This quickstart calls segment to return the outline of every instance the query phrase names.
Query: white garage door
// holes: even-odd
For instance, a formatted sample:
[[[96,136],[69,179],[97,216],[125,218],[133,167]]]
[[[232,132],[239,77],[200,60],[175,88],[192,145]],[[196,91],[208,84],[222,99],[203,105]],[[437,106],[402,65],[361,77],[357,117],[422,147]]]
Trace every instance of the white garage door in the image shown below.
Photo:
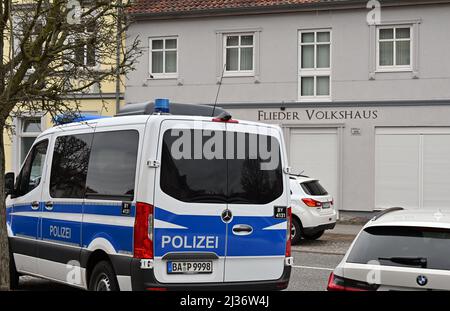
[[[290,166],[296,171],[304,171],[304,174],[319,179],[323,185],[334,198],[335,202],[339,202],[338,197],[338,133],[336,128],[298,128],[290,130]]]
[[[376,208],[383,209],[396,206],[408,208],[428,208],[433,209],[450,207],[450,128],[378,128],[376,132],[376,167],[375,186]]]

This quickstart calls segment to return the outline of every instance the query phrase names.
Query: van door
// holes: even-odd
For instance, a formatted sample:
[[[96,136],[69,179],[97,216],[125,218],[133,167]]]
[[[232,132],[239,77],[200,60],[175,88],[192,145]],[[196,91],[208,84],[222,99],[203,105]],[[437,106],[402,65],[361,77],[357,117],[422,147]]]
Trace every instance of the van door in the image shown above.
[[[184,121],[186,120],[166,120],[161,123],[157,159],[161,163],[156,172],[154,188],[154,271],[156,279],[162,283],[223,283],[226,245],[226,234],[227,226],[221,216],[227,209],[226,199],[227,185],[226,167],[227,163],[223,153],[225,127],[223,123]]]
[[[282,276],[285,262],[287,231],[287,209],[289,202],[288,192],[289,186],[287,176],[283,172],[283,164],[286,163],[284,145],[280,131],[273,128],[239,124],[227,123],[227,130],[228,177],[228,208],[231,218],[228,224],[227,247],[225,266],[225,282],[276,280]],[[276,209],[285,213],[275,213]]]
[[[91,133],[80,133],[66,134],[62,132],[59,136],[55,137],[54,144],[51,144],[48,175],[46,185],[43,190],[42,197],[43,201],[39,250],[38,271],[40,275],[56,280],[70,283],[76,286],[81,286],[81,276],[75,274],[79,269],[81,238],[82,211],[83,207],[88,161],[93,137]]]
[[[17,269],[20,272],[37,273],[37,264],[38,250],[37,241],[39,233],[39,217],[42,209],[41,198],[42,185],[45,173],[47,151],[49,142],[47,138],[35,143],[28,155],[17,178],[15,189],[15,198],[10,201],[13,203],[11,214],[11,227],[12,235],[10,241]]]

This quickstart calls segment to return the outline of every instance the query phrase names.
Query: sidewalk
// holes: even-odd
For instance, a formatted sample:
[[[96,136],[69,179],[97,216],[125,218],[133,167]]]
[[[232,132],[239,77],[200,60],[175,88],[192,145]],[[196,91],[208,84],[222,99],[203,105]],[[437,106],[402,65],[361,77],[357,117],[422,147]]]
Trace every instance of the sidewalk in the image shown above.
[[[359,233],[363,226],[362,224],[355,225],[345,224],[340,224],[338,223],[334,229],[326,232],[327,235],[334,235],[332,234],[339,235],[348,235],[355,236]]]
[[[326,254],[333,255],[344,255],[354,239],[358,233],[359,233],[363,226],[362,224],[357,225],[353,224],[340,224],[338,223],[335,228],[336,229],[326,231],[324,235],[318,240],[312,241],[305,240],[301,240],[299,245],[293,246],[292,250],[295,252],[314,253]]]

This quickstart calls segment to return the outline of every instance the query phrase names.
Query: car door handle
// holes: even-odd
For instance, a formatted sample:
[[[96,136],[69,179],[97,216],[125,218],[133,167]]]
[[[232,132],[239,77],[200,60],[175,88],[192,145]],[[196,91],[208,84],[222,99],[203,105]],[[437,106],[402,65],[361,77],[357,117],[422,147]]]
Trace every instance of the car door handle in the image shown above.
[[[48,200],[45,204],[45,209],[49,211],[53,210],[53,202],[49,201]]]
[[[31,209],[34,210],[38,210],[39,208],[39,202],[37,201],[33,201],[31,204]]]
[[[238,224],[238,225],[233,226],[232,230],[233,232],[233,234],[241,236],[248,235],[249,235],[253,232],[253,228],[251,226],[247,225]]]

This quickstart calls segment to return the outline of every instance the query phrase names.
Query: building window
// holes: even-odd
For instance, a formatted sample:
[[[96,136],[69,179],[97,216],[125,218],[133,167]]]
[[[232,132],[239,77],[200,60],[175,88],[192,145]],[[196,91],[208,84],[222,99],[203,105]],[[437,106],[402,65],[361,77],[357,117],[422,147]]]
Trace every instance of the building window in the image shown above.
[[[16,128],[16,137],[15,144],[16,156],[17,162],[14,164],[17,172],[25,159],[28,153],[37,137],[41,134],[42,130],[42,123],[40,117],[24,117],[17,119]]]
[[[408,27],[403,26],[401,27],[379,27],[377,33],[377,41],[378,45],[377,52],[377,64],[378,70],[397,71],[412,70],[412,28],[408,26]]]
[[[150,73],[152,78],[176,78],[178,70],[178,39],[173,37],[169,37],[167,38],[154,38],[150,39]]]
[[[300,32],[300,42],[299,55],[300,59],[299,63],[299,100],[325,100],[330,99],[331,95],[331,32],[327,30],[319,30],[317,31],[304,31]]]
[[[82,25],[83,29],[79,39],[75,39],[76,48],[74,52],[76,63],[86,67],[94,67],[97,65],[95,39],[94,42],[89,42],[93,38],[95,38],[96,24],[91,21],[88,25]]]
[[[238,75],[247,75],[251,76],[254,75],[255,61],[255,38],[254,34],[229,34],[224,36],[224,60],[225,74],[229,76]]]

